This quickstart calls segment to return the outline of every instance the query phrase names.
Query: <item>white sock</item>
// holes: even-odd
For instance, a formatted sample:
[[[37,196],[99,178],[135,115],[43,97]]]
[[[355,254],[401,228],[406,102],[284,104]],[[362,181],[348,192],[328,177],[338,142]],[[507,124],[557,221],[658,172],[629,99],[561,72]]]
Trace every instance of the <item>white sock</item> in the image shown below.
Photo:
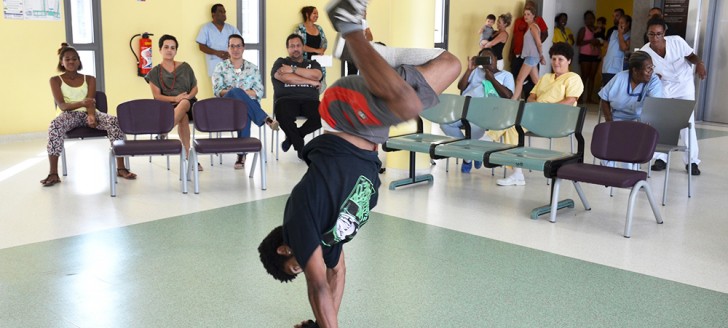
[[[514,168],[512,173],[511,176],[517,177],[524,178],[524,176],[521,168]]]
[[[411,65],[415,66],[422,65],[434,59],[444,52],[445,50],[437,48],[430,49],[410,48],[397,48],[384,46],[373,42],[372,45],[376,51],[380,54],[391,67],[397,67],[401,65]]]

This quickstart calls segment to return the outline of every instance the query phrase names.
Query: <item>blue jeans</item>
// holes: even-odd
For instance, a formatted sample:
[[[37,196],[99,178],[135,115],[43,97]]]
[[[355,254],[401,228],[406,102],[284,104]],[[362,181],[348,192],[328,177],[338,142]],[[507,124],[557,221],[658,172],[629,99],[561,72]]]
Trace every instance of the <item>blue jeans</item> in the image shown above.
[[[258,101],[252,98],[240,88],[233,88],[226,93],[224,97],[227,98],[232,98],[240,100],[246,103],[248,109],[247,114],[247,121],[244,129],[238,131],[238,138],[243,138],[250,137],[251,126],[251,122],[256,124],[258,126],[262,126],[265,122],[266,118],[268,118],[268,114],[263,111]]]
[[[464,138],[464,135],[461,130],[463,124],[461,120],[448,124],[440,124],[440,127],[447,136],[459,138]],[[485,130],[477,126],[478,125],[471,124],[471,139],[476,140],[481,138],[485,134]]]

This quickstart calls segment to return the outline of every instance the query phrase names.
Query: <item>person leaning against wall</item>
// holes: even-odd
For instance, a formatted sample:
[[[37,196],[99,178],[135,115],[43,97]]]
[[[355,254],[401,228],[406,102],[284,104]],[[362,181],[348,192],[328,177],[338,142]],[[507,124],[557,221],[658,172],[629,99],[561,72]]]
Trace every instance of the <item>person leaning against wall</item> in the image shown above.
[[[497,19],[497,30],[490,38],[490,39],[483,43],[481,43],[481,48],[485,49],[486,48],[491,49],[495,55],[497,59],[497,70],[504,70],[503,50],[506,43],[508,41],[509,35],[507,31],[507,27],[509,27],[511,23],[512,17],[510,13],[505,14],[501,14]]]
[[[59,59],[57,70],[63,73],[50,78],[50,84],[53,97],[59,113],[51,122],[48,131],[48,142],[47,147],[50,169],[48,176],[39,182],[47,188],[61,182],[58,172],[58,159],[63,150],[64,137],[67,132],[75,128],[84,126],[107,131],[107,135],[110,141],[123,140],[124,134],[119,127],[117,118],[97,110],[95,101],[96,87],[95,77],[78,73],[83,67],[78,53],[75,49],[64,42],[58,51]],[[137,174],[131,173],[125,166],[122,157],[117,158],[118,176],[127,179],[135,179]]]
[[[618,29],[615,33],[609,34],[607,51],[603,59],[602,74],[602,86],[606,85],[614,76],[616,74],[624,70],[628,51],[629,51],[631,39],[631,32],[630,34],[632,19],[630,15],[622,15],[619,19]]]
[[[199,48],[205,55],[208,76],[212,77],[216,65],[224,60],[229,58],[229,54],[227,50],[228,44],[228,37],[233,34],[241,35],[240,31],[235,27],[229,24],[225,23],[226,19],[226,10],[222,4],[214,4],[211,9],[212,21],[207,23],[202,26],[196,39]]]
[[[326,36],[322,27],[315,23],[318,21],[319,15],[317,8],[313,6],[305,6],[300,11],[303,21],[302,23],[298,24],[293,33],[301,36],[303,43],[303,58],[307,60],[313,60],[312,57],[318,55],[320,56],[324,54],[328,46],[328,42]],[[321,67],[323,78],[321,79],[322,87],[320,91],[325,90],[326,67]]]

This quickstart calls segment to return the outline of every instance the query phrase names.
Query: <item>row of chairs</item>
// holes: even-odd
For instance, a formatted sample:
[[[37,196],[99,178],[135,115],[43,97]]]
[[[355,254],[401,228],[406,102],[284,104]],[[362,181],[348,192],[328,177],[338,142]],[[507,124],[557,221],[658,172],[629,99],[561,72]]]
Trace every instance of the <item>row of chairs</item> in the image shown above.
[[[116,157],[153,156],[161,156],[180,155],[180,177],[182,192],[187,193],[188,174],[193,174],[194,192],[199,194],[199,174],[196,166],[187,163],[197,163],[198,154],[249,153],[255,153],[249,177],[253,177],[256,164],[260,165],[261,190],[266,190],[266,155],[260,139],[254,138],[242,138],[228,137],[198,139],[193,131],[193,137],[190,158],[186,159],[186,151],[178,139],[123,140],[113,141],[109,156],[111,196],[116,197]],[[140,99],[122,103],[117,108],[117,115],[121,130],[128,135],[158,135],[170,133],[174,126],[174,111],[171,104],[151,99]],[[246,126],[247,108],[244,102],[227,98],[211,98],[196,102],[192,109],[194,118],[194,131],[216,134],[241,130]]]
[[[161,101],[149,99],[140,99],[122,103],[117,108],[120,129],[128,136],[134,136],[133,140],[121,140],[113,142],[109,154],[109,179],[112,198],[116,196],[116,157],[153,156],[180,155],[180,177],[182,192],[187,193],[188,174],[192,171],[195,194],[199,193],[199,174],[196,167],[188,167],[186,152],[180,141],[175,139],[165,139],[137,140],[136,135],[161,135],[169,133],[174,127],[174,109],[171,104]],[[255,153],[249,177],[253,177],[256,167],[256,160],[260,158],[260,167],[261,189],[266,190],[266,168],[264,164],[267,160],[265,155],[264,146],[258,138],[232,138],[233,132],[244,129],[247,119],[247,106],[242,101],[225,98],[212,98],[196,102],[192,109],[195,119],[189,163],[197,163],[198,154]],[[64,139],[79,139],[106,138],[106,131],[85,127],[77,127],[67,132]],[[108,110],[106,94],[98,90],[95,95],[97,109],[105,114]],[[64,176],[68,175],[65,146],[61,154],[61,161]],[[211,135],[216,134],[219,138],[199,139],[195,136],[196,131],[206,132]],[[231,132],[231,138],[220,138],[222,132]],[[166,169],[170,169],[168,160]]]
[[[584,140],[582,132],[587,108],[555,104],[525,103],[497,98],[474,98],[451,95],[442,95],[440,104],[423,112],[418,120],[418,132],[390,138],[383,147],[387,151],[405,150],[410,152],[410,169],[408,178],[392,182],[390,188],[433,180],[432,175],[415,176],[414,153],[428,153],[433,160],[450,157],[482,161],[485,167],[511,166],[543,171],[545,177],[552,180],[552,193],[549,205],[538,207],[531,212],[531,218],[536,220],[539,215],[550,213],[550,222],[556,222],[557,209],[574,206],[573,199],[558,200],[561,180],[572,180],[585,209],[591,209],[578,182],[632,189],[626,217],[624,236],[630,237],[634,203],[639,190],[645,191],[658,224],[663,222],[647,182],[647,172],[584,164]],[[595,127],[591,147],[593,155],[599,159],[642,164],[649,162],[658,144],[659,134],[655,128],[639,122],[604,122]],[[470,123],[489,129],[499,130],[515,126],[519,136],[518,146],[480,140],[470,140]],[[525,146],[526,129],[536,137],[555,138],[573,136],[577,142],[577,152],[563,152]],[[465,127],[465,140],[446,136],[424,133],[422,118],[440,124],[462,120]]]

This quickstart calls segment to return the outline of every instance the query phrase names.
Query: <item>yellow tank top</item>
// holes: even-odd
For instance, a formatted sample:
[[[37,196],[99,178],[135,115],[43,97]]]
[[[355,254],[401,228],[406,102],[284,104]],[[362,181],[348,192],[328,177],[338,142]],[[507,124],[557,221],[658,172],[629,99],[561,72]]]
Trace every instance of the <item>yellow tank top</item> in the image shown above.
[[[61,81],[61,91],[65,102],[68,103],[73,102],[77,102],[81,101],[87,97],[88,91],[88,87],[86,81],[86,77],[84,74],[84,80],[82,85],[78,87],[73,87],[65,83],[59,74],[59,78]],[[80,111],[85,112],[86,108],[81,107],[73,111]],[[62,111],[58,110],[59,114]]]

